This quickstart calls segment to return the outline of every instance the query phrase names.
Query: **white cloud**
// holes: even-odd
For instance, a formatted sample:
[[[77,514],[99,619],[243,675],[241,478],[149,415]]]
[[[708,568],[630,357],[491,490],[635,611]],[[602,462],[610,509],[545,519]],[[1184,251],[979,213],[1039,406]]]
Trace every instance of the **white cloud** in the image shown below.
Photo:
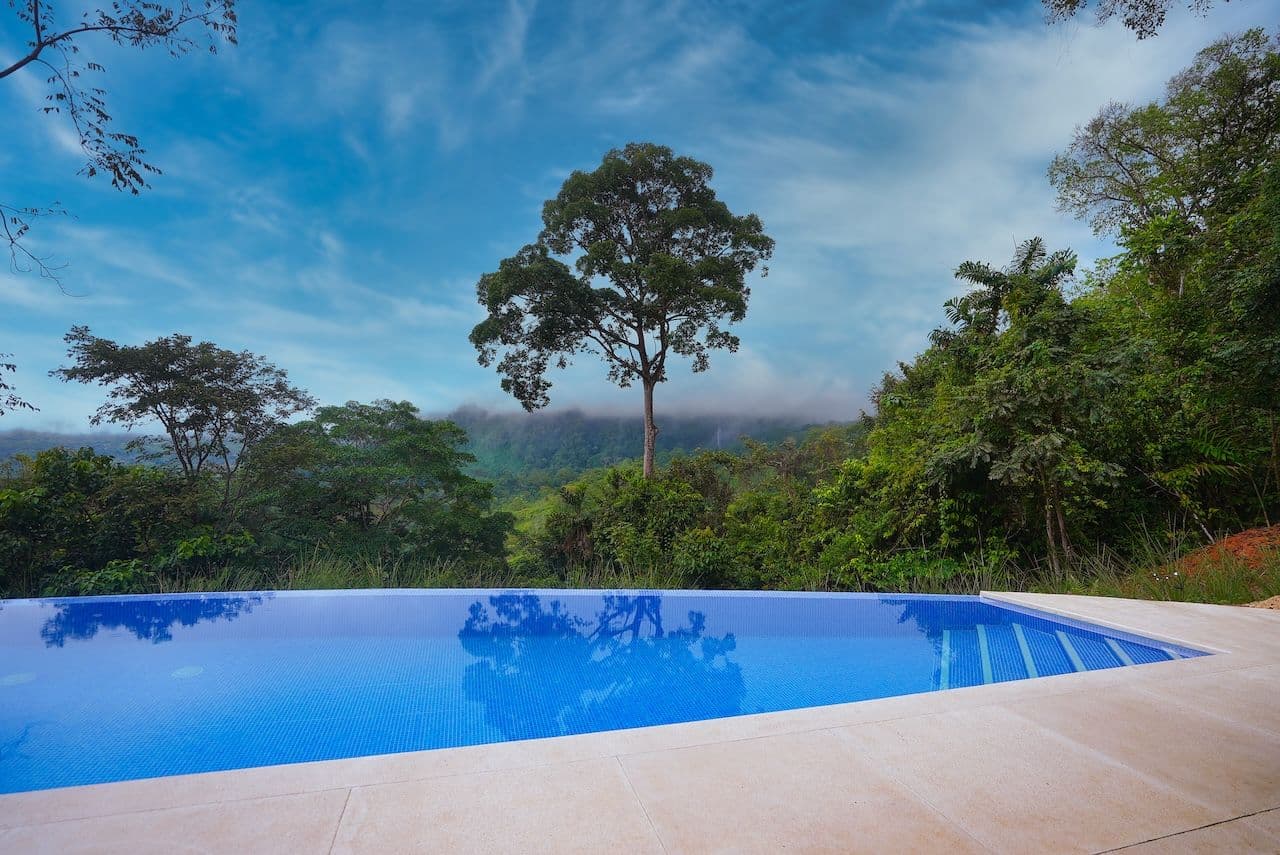
[[[49,92],[37,70],[39,66],[29,66],[17,72],[9,79],[17,91],[25,107],[30,110],[31,115],[39,118],[43,131],[55,150],[75,160],[84,161],[86,157],[79,138],[69,117],[63,112],[44,114],[46,107],[56,106],[47,100]]]
[[[675,55],[664,60],[656,70],[651,64],[632,68],[623,73],[615,86],[608,89],[598,100],[597,107],[607,113],[631,114],[655,110],[665,104],[687,98],[691,93],[714,87],[716,81],[722,80],[752,47],[744,33],[737,27],[726,27],[707,34],[706,39],[688,42],[677,46]]]
[[[735,209],[759,212],[778,243],[770,277],[756,284],[739,355],[720,355],[707,375],[689,377],[676,370],[661,397],[684,407],[731,410],[757,405],[829,415],[855,416],[882,373],[926,347],[928,331],[943,322],[941,302],[964,288],[951,273],[966,258],[1005,264],[1019,241],[1040,234],[1054,247],[1074,247],[1085,265],[1113,249],[1093,236],[1085,225],[1056,212],[1045,170],[1054,152],[1067,146],[1074,126],[1086,121],[1109,99],[1139,102],[1158,98],[1168,77],[1184,66],[1217,31],[1247,25],[1247,17],[1206,26],[1198,18],[1176,17],[1158,39],[1139,42],[1119,25],[1051,28],[1017,19],[955,27],[946,41],[872,61],[859,54],[825,55],[780,68],[766,85],[769,98],[714,110],[680,134],[695,154],[717,166],[717,187]],[[556,380],[558,406],[627,401],[626,392],[601,391],[603,370],[587,361]],[[608,110],[660,111],[648,97],[687,98],[718,82],[709,74],[690,74],[683,84],[627,90],[601,103]],[[759,54],[759,45],[737,44],[724,57]]]
[[[130,301],[122,295],[104,294],[79,294],[61,289],[52,280],[24,273],[7,273],[0,273],[0,304],[6,304],[13,310],[20,310],[48,315],[64,315],[71,311],[81,311],[87,308],[112,306],[117,307],[129,305]]]
[[[63,224],[49,229],[57,245],[73,247],[79,264],[94,264],[152,283],[173,286],[193,294],[201,292],[206,289],[206,282],[190,266],[190,260],[169,254],[152,246],[150,236],[111,228]]]
[[[902,18],[913,15],[925,6],[928,0],[893,0],[888,9],[887,17],[890,24],[894,24]]]
[[[525,59],[525,46],[531,21],[537,5],[536,0],[508,0],[506,17],[502,19],[492,40],[485,50],[485,59],[474,79],[474,89],[486,90],[508,71],[521,69]]]
[[[783,74],[779,97],[746,113],[725,143],[708,143],[707,159],[717,164],[720,184],[743,208],[760,212],[778,244],[770,278],[756,288],[743,340],[793,337],[830,342],[829,364],[851,365],[852,387],[864,394],[884,370],[924,348],[928,330],[942,321],[940,303],[963,287],[950,274],[966,258],[1006,263],[1019,240],[1043,234],[1052,246],[1072,246],[1089,262],[1108,248],[1083,225],[1057,213],[1044,171],[1054,151],[1066,147],[1074,126],[1087,120],[1109,99],[1141,101],[1158,97],[1167,78],[1189,61],[1208,36],[1189,20],[1158,38],[1140,43],[1118,25],[1070,32],[1005,24],[961,27],[946,45],[896,59],[899,70],[881,70],[859,57],[821,57]],[[793,381],[778,379],[780,393]]]
[[[1046,28],[1035,15],[996,17],[981,25],[935,24],[945,35],[914,48],[884,44],[787,54],[750,20],[750,4],[725,8],[683,0],[547,4],[510,0],[489,18],[455,19],[459,5],[389,21],[379,9],[360,19],[329,16],[258,23],[281,28],[274,38],[250,37],[226,57],[259,125],[168,135],[156,151],[167,175],[143,201],[157,221],[123,226],[54,224],[39,236],[76,263],[76,287],[93,302],[66,302],[34,281],[0,282],[0,350],[20,351],[24,385],[53,418],[91,412],[90,394],[41,378],[59,359],[56,330],[87,320],[100,335],[136,342],[176,330],[264,354],[325,401],[394,397],[440,411],[468,401],[513,408],[492,370],[478,368],[466,335],[482,314],[474,299],[475,278],[536,234],[538,208],[573,168],[591,168],[604,149],[631,139],[656,139],[714,165],[717,189],[734,210],[758,212],[779,244],[768,279],[756,282],[739,354],[715,354],[710,372],[695,376],[680,364],[658,396],[662,408],[779,411],[822,417],[856,415],[881,373],[924,347],[945,298],[961,289],[950,273],[965,258],[1006,262],[1018,241],[1037,233],[1090,259],[1108,248],[1082,225],[1056,213],[1044,171],[1050,157],[1107,99],[1148,99],[1214,35],[1271,13],[1275,2],[1224,5],[1206,22],[1182,16],[1156,39],[1138,42],[1119,25]],[[639,391],[611,388],[598,361],[584,356],[574,368],[554,377],[554,405],[639,409]],[[895,33],[933,20],[917,0],[898,0]]]

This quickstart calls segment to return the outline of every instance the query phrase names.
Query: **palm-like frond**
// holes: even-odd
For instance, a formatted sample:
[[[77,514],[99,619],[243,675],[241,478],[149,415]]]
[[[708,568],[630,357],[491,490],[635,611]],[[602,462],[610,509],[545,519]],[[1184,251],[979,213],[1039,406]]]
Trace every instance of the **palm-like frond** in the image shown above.
[[[1041,266],[1047,255],[1043,239],[1039,237],[1033,237],[1020,244],[1017,249],[1009,272],[1015,274],[1028,275]]]

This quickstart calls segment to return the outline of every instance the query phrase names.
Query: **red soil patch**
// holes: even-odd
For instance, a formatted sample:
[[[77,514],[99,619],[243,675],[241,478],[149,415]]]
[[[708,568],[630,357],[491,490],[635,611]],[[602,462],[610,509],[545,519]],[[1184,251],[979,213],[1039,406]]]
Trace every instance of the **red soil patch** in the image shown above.
[[[1256,528],[1234,534],[1191,553],[1178,562],[1179,567],[1190,576],[1200,571],[1205,565],[1231,558],[1239,561],[1251,569],[1260,569],[1268,553],[1280,550],[1280,524],[1267,527]]]
[[[1225,560],[1235,560],[1252,570],[1259,570],[1270,555],[1280,552],[1280,525],[1247,530],[1227,537],[1213,544],[1198,549],[1176,562],[1175,566],[1189,577],[1203,571],[1207,565]],[[1280,594],[1246,605],[1263,608],[1280,610]],[[1256,593],[1265,593],[1260,590]]]

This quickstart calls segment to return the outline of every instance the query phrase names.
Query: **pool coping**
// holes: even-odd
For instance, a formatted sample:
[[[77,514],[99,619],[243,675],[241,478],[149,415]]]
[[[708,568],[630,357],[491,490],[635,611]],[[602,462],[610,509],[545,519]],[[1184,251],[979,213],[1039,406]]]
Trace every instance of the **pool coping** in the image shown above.
[[[742,774],[745,792],[769,790],[767,770],[734,766],[734,756],[769,750],[779,778],[802,773],[804,763],[787,757],[786,747],[820,742],[825,749],[844,751],[851,740],[858,743],[857,759],[875,755],[874,740],[924,722],[943,728],[997,718],[1016,734],[1027,710],[1052,719],[1055,709],[1087,701],[1102,710],[1121,697],[1161,698],[1215,680],[1224,685],[1222,702],[1200,696],[1164,707],[1204,730],[1206,720],[1273,754],[1280,774],[1280,727],[1250,719],[1225,699],[1239,692],[1251,711],[1256,697],[1280,705],[1280,613],[1233,607],[984,591],[987,600],[1214,653],[1210,656],[819,707],[590,734],[64,788],[0,796],[0,849],[30,846],[63,852],[68,843],[108,849],[136,849],[141,838],[161,849],[170,836],[207,816],[262,812],[297,841],[296,851],[373,851],[396,848],[393,832],[417,841],[474,841],[477,805],[453,805],[444,815],[417,801],[414,809],[427,812],[398,830],[370,824],[384,802],[408,791],[430,791],[445,802],[474,783],[545,777],[560,783],[560,802],[596,799],[595,784],[604,780],[619,790],[604,811],[619,811],[618,838],[655,851],[701,851],[688,843],[713,835],[714,817],[688,817],[652,789],[657,769],[675,767],[709,751],[728,767],[723,780]],[[1125,746],[1091,745],[1092,737],[1042,735],[1043,723],[1027,725],[1028,739],[1058,746],[1065,738],[1083,765],[1136,776],[1185,809],[1167,820],[1141,812],[1109,833],[1088,831],[1099,840],[1124,846],[1160,837],[1153,830],[1182,835],[1218,825],[1280,844],[1280,813],[1272,826],[1268,811],[1280,809],[1280,780],[1263,782],[1273,789],[1228,804],[1183,791],[1136,759],[1115,760]],[[883,763],[864,775],[884,773],[883,789],[941,824],[981,851],[1018,849],[1016,829],[985,827],[978,818],[958,814]],[[280,838],[264,839],[233,823],[222,832],[236,849],[270,851]],[[542,830],[528,841],[551,839],[568,827],[549,804],[523,831]],[[796,819],[833,833],[850,831],[836,817],[817,810]],[[938,750],[955,753],[957,764],[998,762],[989,758],[960,757],[962,742]],[[767,838],[768,816],[753,820]],[[1017,808],[1018,800],[1011,795],[999,807]],[[749,816],[737,824],[746,833],[753,824]],[[869,785],[849,780],[849,793]],[[539,803],[532,792],[516,802]]]

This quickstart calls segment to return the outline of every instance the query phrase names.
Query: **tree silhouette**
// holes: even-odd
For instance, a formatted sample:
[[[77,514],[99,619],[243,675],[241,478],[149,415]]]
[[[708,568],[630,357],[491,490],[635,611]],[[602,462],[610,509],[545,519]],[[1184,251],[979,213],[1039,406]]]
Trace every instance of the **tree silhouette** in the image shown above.
[[[1176,0],[1097,0],[1095,12],[1096,21],[1101,25],[1118,14],[1125,27],[1134,32],[1139,40],[1154,36],[1164,23],[1168,12],[1176,4]],[[1042,0],[1050,23],[1072,19],[1079,12],[1088,6],[1088,0]],[[1194,13],[1204,15],[1213,4],[1213,0],[1185,0],[1185,5]]]
[[[489,314],[470,334],[482,365],[489,365],[504,351],[497,365],[503,388],[531,411],[549,404],[547,370],[553,365],[563,369],[578,352],[596,353],[609,365],[609,380],[624,388],[638,381],[644,392],[644,475],[653,476],[657,429],[654,419],[654,388],[668,379],[667,360],[671,352],[691,359],[694,372],[707,370],[712,350],[736,351],[740,341],[726,327],[744,319],[750,293],[745,276],[770,257],[774,246],[757,215],[735,216],[710,187],[711,166],[676,154],[669,148],[648,143],[633,143],[607,153],[595,172],[575,171],[542,210],[544,227],[537,240],[479,279],[476,295]],[[577,254],[572,267],[555,257]]]
[[[16,369],[16,364],[0,361],[0,416],[7,411],[26,409],[35,410],[34,406],[22,399],[13,389],[3,376],[7,373],[12,374]],[[7,358],[9,354],[0,353],[0,360]]]
[[[57,603],[57,613],[47,620],[41,630],[41,635],[48,647],[63,647],[67,640],[89,640],[102,629],[128,629],[137,639],[160,643],[172,641],[172,628],[176,623],[189,628],[203,621],[224,620],[229,621],[249,612],[264,599],[261,595],[241,597],[207,597],[195,595],[190,597],[153,599],[87,599]]]
[[[24,52],[0,63],[0,81],[27,68],[39,68],[49,89],[42,112],[64,116],[70,121],[87,161],[79,173],[89,177],[106,174],[114,188],[136,195],[149,187],[145,176],[160,173],[160,169],[146,159],[146,152],[136,135],[112,129],[105,89],[86,83],[85,74],[106,72],[102,64],[80,58],[82,41],[102,37],[116,44],[142,50],[159,48],[176,57],[202,47],[216,53],[219,43],[236,44],[237,28],[235,0],[185,0],[163,3],[152,0],[115,0],[109,6],[85,9],[76,23],[59,21],[49,0],[10,0],[9,6],[20,27],[28,32]],[[0,202],[0,239],[7,243],[14,271],[38,271],[40,275],[59,283],[58,267],[29,250],[23,242],[35,217],[65,213],[60,206],[30,206]]]
[[[661,595],[605,595],[597,612],[589,619],[568,607],[564,601],[527,594],[506,594],[489,597],[489,605],[475,601],[459,637],[465,649],[479,660],[467,666],[463,682],[467,697],[483,705],[487,722],[511,739],[570,734],[735,715],[740,712],[745,687],[739,666],[729,659],[736,643],[733,635],[707,636],[704,614],[690,610],[686,625],[671,630],[664,627]]]

